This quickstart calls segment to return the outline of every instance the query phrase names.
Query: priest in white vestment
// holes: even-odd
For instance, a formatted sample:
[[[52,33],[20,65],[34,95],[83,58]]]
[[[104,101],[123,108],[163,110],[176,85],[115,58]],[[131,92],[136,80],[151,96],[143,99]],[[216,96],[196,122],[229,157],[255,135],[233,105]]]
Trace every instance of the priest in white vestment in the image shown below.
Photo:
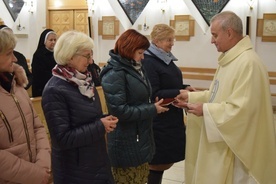
[[[270,87],[267,71],[261,60],[252,47],[249,36],[243,36],[242,23],[241,19],[234,13],[228,11],[216,15],[212,18],[211,23],[212,43],[216,46],[218,51],[222,53],[218,59],[218,67],[209,90],[204,91],[190,92],[187,91],[178,95],[178,106],[187,106],[188,110],[188,119],[186,131],[186,137],[185,182],[187,184],[276,184],[276,139],[271,100]]]

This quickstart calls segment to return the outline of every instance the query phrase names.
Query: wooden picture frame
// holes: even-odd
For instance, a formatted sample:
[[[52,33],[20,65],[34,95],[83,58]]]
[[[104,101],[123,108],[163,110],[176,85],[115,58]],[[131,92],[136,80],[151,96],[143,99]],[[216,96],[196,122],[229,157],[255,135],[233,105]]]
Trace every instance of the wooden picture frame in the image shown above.
[[[276,14],[268,13],[270,14],[263,14],[263,19],[258,19],[257,22],[257,35],[258,37],[262,37],[262,41],[265,42],[276,42]]]
[[[175,20],[170,20],[170,26],[172,26],[175,30],[175,37],[176,41],[189,41],[191,36],[194,36],[194,30],[195,22],[190,15],[175,15]]]
[[[119,22],[116,18],[115,16],[104,16],[103,15],[102,20],[99,20],[98,25],[98,31],[99,35],[102,35],[102,39],[113,40],[111,39],[116,39],[116,36],[119,35]]]

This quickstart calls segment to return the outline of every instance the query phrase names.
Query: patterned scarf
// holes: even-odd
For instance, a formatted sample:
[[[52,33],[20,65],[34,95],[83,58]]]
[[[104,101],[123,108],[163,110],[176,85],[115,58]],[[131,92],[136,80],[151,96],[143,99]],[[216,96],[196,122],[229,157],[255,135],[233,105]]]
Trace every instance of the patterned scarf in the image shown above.
[[[67,66],[57,65],[53,68],[52,72],[53,76],[54,76],[58,77],[75,85],[79,87],[78,88],[81,94],[88,97],[88,98],[92,98],[94,101],[94,93],[95,87],[94,89],[94,84],[92,81],[91,73],[87,71],[88,72],[82,73],[79,72],[75,69]]]

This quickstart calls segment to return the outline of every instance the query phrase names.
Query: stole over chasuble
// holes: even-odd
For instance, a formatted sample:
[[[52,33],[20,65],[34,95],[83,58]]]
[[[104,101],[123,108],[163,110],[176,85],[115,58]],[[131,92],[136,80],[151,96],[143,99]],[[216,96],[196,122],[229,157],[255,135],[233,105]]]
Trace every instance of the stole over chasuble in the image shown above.
[[[268,184],[276,184],[276,139],[271,100],[270,87],[267,71],[259,58],[253,49],[249,37],[246,36],[230,50],[219,57],[218,66],[214,79],[209,89],[205,91],[189,93],[189,103],[203,102],[203,117],[197,117],[191,114],[188,115],[188,119],[186,132],[187,136],[186,141],[185,178],[185,183],[190,184],[236,184],[242,182],[236,182],[237,178],[235,173],[241,169],[247,172],[245,175],[254,181],[251,183]],[[238,160],[240,165],[235,164]]]

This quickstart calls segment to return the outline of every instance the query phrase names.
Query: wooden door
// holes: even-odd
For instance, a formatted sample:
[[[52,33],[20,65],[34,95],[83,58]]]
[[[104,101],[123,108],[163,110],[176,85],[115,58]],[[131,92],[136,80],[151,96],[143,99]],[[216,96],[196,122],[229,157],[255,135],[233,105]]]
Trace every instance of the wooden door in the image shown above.
[[[69,30],[75,30],[83,32],[87,34],[89,33],[88,26],[88,11],[86,10],[50,10],[49,13],[49,27],[54,30],[57,34],[59,36],[64,32],[68,31]]]
[[[87,35],[89,34],[88,21],[88,11],[86,10],[74,10],[74,28],[75,30],[83,32],[87,34]]]
[[[58,36],[59,36],[64,32],[70,30],[75,30],[83,32],[87,34],[89,34],[88,23],[88,9],[86,0],[58,0],[60,1],[54,0],[47,0],[47,7],[48,11],[46,17],[47,15],[47,26],[57,32]]]
[[[49,25],[50,29],[53,29],[57,34],[59,36],[64,32],[74,29],[74,11],[72,10],[52,10],[50,11],[49,12]]]

